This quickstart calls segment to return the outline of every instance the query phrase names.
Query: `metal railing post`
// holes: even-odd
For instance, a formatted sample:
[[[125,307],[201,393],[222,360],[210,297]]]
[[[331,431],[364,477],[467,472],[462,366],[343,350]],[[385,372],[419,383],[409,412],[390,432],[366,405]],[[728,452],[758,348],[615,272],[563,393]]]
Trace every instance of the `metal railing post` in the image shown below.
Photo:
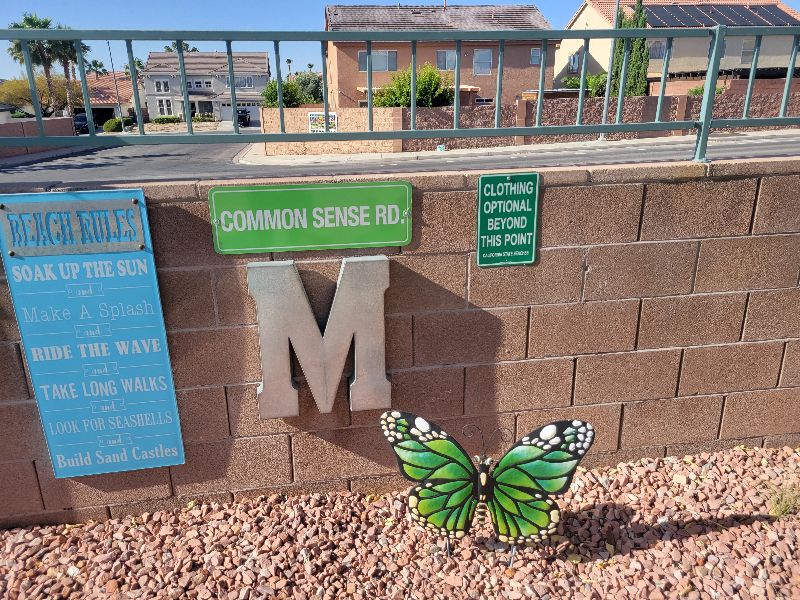
[[[239,133],[238,117],[235,84],[235,78],[232,53],[232,44],[230,40],[226,40],[226,49],[227,61],[228,77],[230,84],[230,90],[232,113],[232,120],[233,130],[235,134]]]
[[[602,125],[607,124],[608,118],[612,80],[613,65],[617,38],[613,37],[611,41],[608,65],[602,117]],[[616,0],[614,12],[614,29],[615,31],[623,25],[620,21],[620,0]],[[605,139],[605,133],[600,133],[600,139]]]
[[[31,96],[31,103],[33,107],[36,119],[39,137],[45,137],[44,123],[43,122],[41,108],[36,87],[35,79],[28,41],[22,39],[21,45]]]
[[[744,102],[742,118],[748,118],[751,101],[752,92],[754,84],[757,67],[760,51],[762,36],[759,35],[755,37],[754,48],[749,77]]]
[[[617,105],[615,121],[618,124],[622,122],[622,118],[624,106],[624,101],[626,93],[627,75],[630,52],[631,52],[631,42],[630,38],[625,38],[623,45],[623,59],[620,72],[619,88],[617,96]]]
[[[586,86],[587,68],[587,59],[590,40],[585,38],[582,45],[581,58],[580,83],[576,121],[576,125],[581,125],[583,116]]]
[[[460,82],[461,60],[461,40],[456,40],[456,59],[454,77],[454,100],[453,123],[453,129],[459,129],[460,125],[459,123],[460,103]]]
[[[187,126],[187,132],[191,135],[193,135],[193,129],[187,84],[183,47],[183,40],[176,40],[176,47],[178,55],[179,66],[184,106],[184,116]]]
[[[711,52],[709,58],[706,79],[699,120],[697,124],[698,130],[694,156],[694,160],[700,162],[707,162],[706,153],[713,112],[719,68],[724,46],[726,26],[718,25],[712,29]]]
[[[144,126],[138,87],[138,74],[132,48],[132,40],[126,40],[126,46],[129,64],[129,69],[131,78],[135,111],[137,116],[137,126],[140,135],[145,135]]]
[[[495,106],[495,128],[499,128],[501,124],[502,112],[502,95],[503,75],[504,61],[505,41],[500,39],[499,45],[497,75],[496,85]]]
[[[666,85],[668,74],[669,64],[671,57],[673,41],[672,37],[667,38],[665,53],[663,61],[658,100],[656,110],[655,122],[661,122],[661,115]]]
[[[321,43],[322,78],[323,109],[324,113],[324,131],[329,133],[329,100],[328,93],[327,70],[327,52],[326,43],[323,39],[320,43]]]
[[[82,42],[79,40],[75,40],[74,45],[76,52],[78,71],[80,78],[85,112],[90,136],[96,135],[92,110],[85,69],[85,64],[82,47]]]
[[[416,129],[417,96],[417,50],[416,41],[412,39],[411,46],[411,74],[410,107],[410,123],[412,131]]]
[[[792,81],[794,74],[795,67],[798,49],[798,41],[800,40],[800,36],[794,35],[793,39],[789,62],[787,69],[784,91],[779,114],[780,117],[785,117],[787,112],[790,95],[791,91]]]
[[[368,118],[368,131],[373,131],[373,106],[372,83],[372,56],[371,41],[367,39],[366,44],[367,75],[367,96]]]
[[[541,56],[539,68],[539,76],[536,113],[535,120],[535,126],[540,128],[541,124],[544,103],[545,79],[547,64],[547,60],[548,40],[544,38],[541,42]]]
[[[280,132],[285,134],[285,126],[282,79],[281,74],[280,49],[278,40],[273,41],[276,69],[276,75],[277,97],[279,112],[279,118]]]

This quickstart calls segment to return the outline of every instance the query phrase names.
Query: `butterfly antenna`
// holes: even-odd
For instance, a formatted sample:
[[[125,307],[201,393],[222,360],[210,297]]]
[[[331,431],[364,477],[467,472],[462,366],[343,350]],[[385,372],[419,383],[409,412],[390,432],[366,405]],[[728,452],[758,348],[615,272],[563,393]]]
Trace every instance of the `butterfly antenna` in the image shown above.
[[[486,448],[484,435],[482,429],[476,425],[472,424],[467,424],[462,428],[462,432],[465,437],[470,438],[474,437],[476,432],[480,434],[481,444],[481,456],[485,456],[485,448]]]
[[[452,557],[452,555],[450,538],[449,535],[446,539],[446,549],[448,558]]]
[[[517,547],[516,545],[512,545],[511,550],[508,566],[508,568],[512,568],[513,566],[516,553]]]
[[[503,427],[498,427],[490,434],[489,439],[488,446],[491,447],[492,442],[497,434],[500,434],[501,440],[507,443],[512,441],[513,435],[510,429]]]

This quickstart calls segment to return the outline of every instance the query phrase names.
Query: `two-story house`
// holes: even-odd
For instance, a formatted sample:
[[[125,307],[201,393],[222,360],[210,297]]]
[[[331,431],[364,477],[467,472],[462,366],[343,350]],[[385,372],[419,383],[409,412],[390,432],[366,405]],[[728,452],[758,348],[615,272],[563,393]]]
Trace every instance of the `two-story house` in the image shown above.
[[[748,79],[754,55],[755,37],[736,35],[736,27],[751,26],[800,26],[800,14],[778,0],[643,0],[648,28],[691,28],[724,25],[728,27],[720,70],[723,85],[731,85],[731,80]],[[667,94],[685,93],[689,88],[703,86],[710,50],[710,38],[674,38],[672,52],[668,67]],[[783,88],[774,78],[784,78],[792,43],[792,35],[763,37],[758,61],[756,89]],[[597,29],[611,29],[614,22],[614,0],[585,0],[565,28],[572,30]],[[564,40],[556,56],[556,81],[579,73],[582,59],[582,40]],[[657,95],[666,47],[666,38],[648,38],[649,54],[648,77],[651,82],[651,93]],[[590,74],[602,72],[607,68],[611,46],[611,39],[592,39],[589,46],[587,70]],[[621,0],[622,9],[627,17],[632,16],[636,0]],[[778,85],[770,86],[770,80]]]
[[[332,5],[325,8],[326,31],[444,31],[550,30],[550,24],[534,5],[448,6],[443,6],[360,6]],[[367,58],[365,42],[330,42],[327,47],[327,68],[330,102],[333,107],[350,107],[365,106],[367,102]],[[495,41],[464,41],[461,46],[460,95],[462,105],[495,104],[499,43]],[[542,66],[541,43],[537,40],[516,40],[505,42],[502,104],[510,104],[525,91],[538,88],[539,70]],[[377,42],[372,44],[373,91],[387,84],[395,72],[407,68],[411,61],[411,44],[407,42]],[[417,47],[418,68],[427,62],[452,76],[456,65],[455,41],[444,42],[418,42]],[[548,40],[547,63],[545,67],[546,89],[552,88],[555,51],[561,39]]]
[[[190,115],[205,113],[212,114],[216,120],[230,120],[232,116],[230,85],[228,74],[227,54],[223,52],[184,52],[184,58]],[[151,119],[160,115],[177,115],[185,120],[184,99],[177,52],[150,52],[142,76],[148,110]],[[232,54],[235,80],[236,101],[239,108],[247,108],[251,114],[251,124],[256,125],[260,119],[259,107],[262,100],[261,92],[265,89],[270,77],[270,67],[267,52],[236,52]]]

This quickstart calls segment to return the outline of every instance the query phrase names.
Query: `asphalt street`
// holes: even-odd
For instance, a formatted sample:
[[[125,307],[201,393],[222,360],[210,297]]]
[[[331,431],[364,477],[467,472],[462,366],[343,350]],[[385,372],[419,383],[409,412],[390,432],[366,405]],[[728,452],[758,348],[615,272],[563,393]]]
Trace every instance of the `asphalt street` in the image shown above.
[[[694,145],[694,136],[628,141],[595,141],[553,145],[545,144],[520,150],[511,149],[500,154],[473,154],[441,153],[416,155],[410,154],[380,159],[315,162],[313,157],[301,157],[278,164],[249,165],[236,163],[234,159],[250,145],[244,144],[221,144],[199,145],[176,144],[147,146],[142,145],[90,150],[73,155],[41,159],[29,164],[5,165],[0,160],[0,183],[37,183],[55,185],[61,183],[126,181],[131,182],[209,178],[222,179],[229,178],[345,175],[365,173],[393,173],[431,171],[456,171],[636,163],[686,160],[692,157]],[[800,132],[772,131],[714,135],[710,141],[708,155],[711,160],[764,157],[800,156]]]

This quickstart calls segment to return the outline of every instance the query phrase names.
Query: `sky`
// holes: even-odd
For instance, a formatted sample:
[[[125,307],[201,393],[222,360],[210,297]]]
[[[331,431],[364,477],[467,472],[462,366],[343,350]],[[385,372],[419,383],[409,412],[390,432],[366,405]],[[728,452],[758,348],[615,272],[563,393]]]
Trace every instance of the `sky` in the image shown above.
[[[324,29],[324,7],[328,2],[321,0],[154,0],[136,0],[132,2],[113,0],[24,0],[24,2],[0,1],[0,28],[21,19],[23,10],[76,29],[139,29],[232,30],[285,30],[320,31]],[[503,0],[497,3],[490,0],[450,0],[450,4],[536,4],[555,29],[563,28],[580,4],[580,0]],[[319,45],[307,43],[281,43],[282,68],[285,76],[285,58],[293,59],[292,69],[305,69],[308,63],[313,63],[315,71],[320,69]],[[103,41],[90,43],[89,60],[98,59],[110,70],[112,60],[117,70],[122,70],[127,59],[124,42],[111,42],[111,58],[108,47]],[[6,52],[0,52],[0,78],[16,77],[23,73],[22,66],[14,62]],[[144,61],[148,52],[162,50],[164,43],[134,42],[134,55]],[[242,43],[233,44],[233,51],[268,51],[272,57],[272,43]],[[395,5],[397,0],[339,0],[343,4],[372,4]],[[211,42],[197,43],[185,40],[202,51],[224,50],[224,44]],[[403,4],[441,5],[442,0],[415,1],[403,0]],[[800,9],[800,0],[784,0],[791,8]]]
[[[320,0],[236,0],[227,2],[223,0],[137,0],[130,2],[115,0],[26,0],[22,2],[0,1],[0,28],[21,19],[23,10],[52,18],[55,23],[61,23],[75,29],[135,29],[240,30],[285,30],[318,31],[324,30],[324,6],[331,3]],[[308,63],[313,63],[315,71],[320,69],[319,44],[281,43],[282,68],[285,76],[285,58],[293,59],[292,69],[305,69]],[[560,0],[533,0],[548,19],[554,28],[564,27],[579,4],[579,0],[564,1]],[[0,78],[19,77],[23,70],[5,51],[0,53]],[[92,42],[89,58],[101,60],[107,69],[111,68],[108,46],[104,42]],[[124,42],[111,42],[111,54],[116,70],[122,70],[127,60]],[[134,42],[134,55],[145,61],[148,51],[162,50],[164,43]],[[242,43],[233,43],[233,51],[252,51],[267,50],[272,57],[272,43]],[[504,0],[500,3],[489,0],[450,0],[450,4],[529,4],[532,0]],[[343,4],[372,4],[397,5],[397,0],[338,0]],[[225,50],[223,43],[192,43],[202,51]],[[403,4],[441,5],[442,0],[415,1],[403,0]]]

